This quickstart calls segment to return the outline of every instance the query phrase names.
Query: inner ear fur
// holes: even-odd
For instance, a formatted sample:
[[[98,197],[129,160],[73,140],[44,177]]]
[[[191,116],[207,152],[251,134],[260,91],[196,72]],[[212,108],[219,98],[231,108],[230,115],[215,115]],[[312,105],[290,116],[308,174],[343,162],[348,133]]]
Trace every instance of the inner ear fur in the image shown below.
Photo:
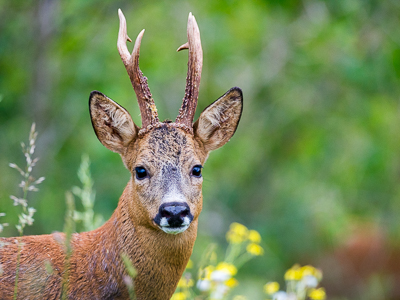
[[[242,113],[243,103],[243,98],[241,89],[237,87],[234,87],[227,92],[217,100],[207,107],[201,114],[198,120],[194,123],[193,127],[195,136],[201,140],[207,152],[217,149],[227,143],[236,131]]]
[[[89,103],[90,114],[93,127],[98,138],[103,145],[109,149],[120,154],[122,154],[129,143],[137,136],[138,128],[134,123],[128,111],[118,104],[103,94],[97,91],[94,91],[90,94]]]

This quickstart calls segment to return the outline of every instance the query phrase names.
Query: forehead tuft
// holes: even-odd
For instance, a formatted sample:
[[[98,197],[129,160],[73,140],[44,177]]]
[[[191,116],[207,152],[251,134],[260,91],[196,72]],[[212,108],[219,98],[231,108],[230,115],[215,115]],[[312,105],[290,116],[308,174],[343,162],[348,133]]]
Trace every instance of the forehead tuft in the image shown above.
[[[155,129],[149,132],[149,136],[148,141],[149,145],[158,148],[158,151],[169,152],[174,151],[178,147],[185,147],[187,144],[187,136],[183,131],[173,127],[166,125]]]
[[[193,139],[191,139],[190,135],[183,130],[164,123],[163,125],[148,132],[144,137],[144,141],[147,145],[147,151],[141,153],[141,158],[157,164],[160,163],[164,164],[169,163],[176,165],[183,162],[181,158],[185,157],[189,158],[194,156],[194,148]]]

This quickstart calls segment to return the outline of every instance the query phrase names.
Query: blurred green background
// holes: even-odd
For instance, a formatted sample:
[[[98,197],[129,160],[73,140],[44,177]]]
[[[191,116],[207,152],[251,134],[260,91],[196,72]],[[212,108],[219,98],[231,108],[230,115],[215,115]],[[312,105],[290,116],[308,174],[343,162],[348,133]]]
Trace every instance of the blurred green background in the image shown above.
[[[20,1],[0,0],[0,212],[8,213],[0,221],[16,224],[18,212],[9,198],[10,194],[19,195],[20,174],[7,165],[11,162],[23,165],[24,160],[19,143],[27,140],[31,123],[36,122],[38,133],[36,156],[41,158],[32,175],[47,177],[39,192],[31,195],[30,205],[37,209],[34,226],[25,229],[25,234],[41,234],[63,230],[65,207],[64,193],[79,182],[76,174],[83,153],[88,153],[92,162],[91,168],[97,196],[95,211],[107,218],[112,214],[129,176],[119,157],[102,146],[93,132],[88,111],[88,98],[91,90],[99,90],[129,110],[136,124],[141,124],[135,96],[116,47],[118,24],[117,10],[121,7],[127,19],[129,35],[133,40],[142,28],[146,29],[141,48],[141,68],[147,77],[161,119],[175,119],[184,93],[188,53],[175,53],[176,48],[186,41],[186,25],[188,13],[194,13],[200,28],[204,55],[204,63],[197,115],[209,104],[233,86],[242,88],[244,95],[244,111],[238,130],[229,144],[211,154],[204,170],[204,206],[194,256],[198,257],[210,241],[225,245],[224,234],[232,221],[239,222],[262,233],[265,255],[250,262],[240,273],[238,291],[252,299],[262,299],[262,285],[269,280],[279,280],[285,270],[295,263],[311,263],[323,270],[325,277],[322,283],[331,299],[400,299],[398,283],[400,279],[400,104],[400,2],[396,0],[379,1],[375,0],[268,0],[136,1],[75,0],[65,1]],[[18,235],[15,227],[8,226],[2,236]]]

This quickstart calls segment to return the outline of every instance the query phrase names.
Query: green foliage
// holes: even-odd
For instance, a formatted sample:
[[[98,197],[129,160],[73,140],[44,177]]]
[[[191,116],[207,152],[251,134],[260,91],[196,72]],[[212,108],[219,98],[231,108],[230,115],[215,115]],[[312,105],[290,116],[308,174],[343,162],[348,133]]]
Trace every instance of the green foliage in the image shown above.
[[[41,134],[38,138],[37,155],[42,158],[37,165],[37,172],[48,176],[38,195],[29,200],[37,210],[34,224],[25,230],[26,235],[62,231],[65,208],[63,192],[79,184],[75,174],[83,151],[90,155],[97,199],[93,209],[107,219],[115,208],[129,175],[117,155],[107,150],[97,141],[89,120],[87,99],[91,90],[100,90],[128,109],[136,123],[141,125],[134,93],[116,48],[118,25],[117,8],[123,9],[128,22],[128,33],[132,39],[141,29],[147,28],[142,44],[140,64],[146,76],[162,118],[173,119],[177,114],[184,91],[187,56],[174,50],[186,40],[186,17],[191,10],[198,20],[204,51],[204,66],[197,113],[234,85],[243,88],[245,106],[240,125],[231,142],[211,155],[204,169],[204,203],[194,257],[200,257],[206,245],[222,236],[223,230],[233,221],[238,220],[259,231],[271,251],[256,263],[250,262],[243,268],[243,279],[250,290],[261,277],[266,278],[283,271],[301,258],[306,260],[329,252],[348,237],[354,227],[373,224],[382,228],[393,244],[400,244],[398,212],[400,192],[399,178],[400,128],[399,108],[400,40],[399,24],[400,6],[397,1],[354,0],[218,1],[94,1],[73,0],[69,1],[0,1],[0,201],[1,223],[13,223],[18,217],[8,196],[16,193],[15,183],[19,175],[8,167],[9,162],[23,163],[16,148],[30,124],[35,121]],[[8,236],[19,234],[13,226],[7,226],[1,234]]]
[[[92,179],[89,167],[90,167],[90,161],[88,155],[83,155],[81,163],[78,172],[78,177],[82,184],[82,188],[75,186],[72,188],[72,192],[80,199],[83,208],[83,212],[77,211],[75,209],[73,216],[75,222],[82,222],[83,227],[83,231],[90,231],[95,229],[101,226],[104,222],[103,217],[99,214],[95,214],[93,210],[94,205],[95,201],[95,193],[93,190],[93,179]]]

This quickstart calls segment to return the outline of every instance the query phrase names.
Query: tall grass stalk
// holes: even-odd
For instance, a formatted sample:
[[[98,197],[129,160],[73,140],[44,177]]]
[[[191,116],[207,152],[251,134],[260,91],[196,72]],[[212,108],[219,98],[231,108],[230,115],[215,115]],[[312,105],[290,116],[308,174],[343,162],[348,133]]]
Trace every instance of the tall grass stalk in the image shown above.
[[[63,277],[62,284],[62,290],[61,299],[64,300],[68,299],[69,280],[70,270],[70,258],[72,254],[72,250],[71,241],[73,232],[75,232],[75,222],[73,216],[75,209],[74,198],[71,192],[66,192],[65,198],[66,200],[66,207],[67,209],[65,217],[65,221],[64,230],[65,236],[64,245],[65,257]]]
[[[33,224],[34,221],[33,216],[36,211],[33,207],[28,207],[28,196],[29,192],[35,192],[39,190],[37,186],[45,180],[45,177],[40,177],[37,179],[31,175],[34,167],[39,159],[37,158],[32,158],[36,147],[35,142],[36,144],[37,133],[35,129],[35,123],[33,123],[30,130],[28,144],[21,142],[22,151],[25,157],[26,166],[22,168],[13,162],[8,165],[19,172],[23,178],[18,186],[22,189],[22,197],[18,197],[13,195],[9,196],[14,202],[14,206],[22,206],[22,211],[18,217],[18,224],[15,226],[22,237],[24,228]],[[14,296],[16,300],[18,291],[18,283],[20,263],[20,254],[22,245],[17,238],[18,247],[16,276],[15,279]]]
[[[134,290],[134,279],[137,275],[137,272],[132,263],[129,257],[126,253],[121,253],[121,258],[125,266],[128,275],[124,275],[123,279],[126,286],[127,286],[129,294],[129,299],[131,300],[135,300],[136,298]]]
[[[3,231],[4,227],[8,226],[10,224],[6,223],[0,223],[0,233]],[[7,215],[4,213],[0,213],[0,217],[3,217]]]
[[[74,210],[73,217],[75,222],[82,222],[84,232],[93,230],[97,228],[104,223],[103,217],[99,214],[95,214],[93,209],[95,201],[95,192],[93,189],[93,180],[91,176],[90,169],[90,160],[88,156],[84,154],[82,157],[80,166],[78,172],[78,177],[81,183],[82,183],[82,187],[73,186],[72,190],[73,194],[78,197],[81,201],[83,207],[83,211],[81,212]]]

